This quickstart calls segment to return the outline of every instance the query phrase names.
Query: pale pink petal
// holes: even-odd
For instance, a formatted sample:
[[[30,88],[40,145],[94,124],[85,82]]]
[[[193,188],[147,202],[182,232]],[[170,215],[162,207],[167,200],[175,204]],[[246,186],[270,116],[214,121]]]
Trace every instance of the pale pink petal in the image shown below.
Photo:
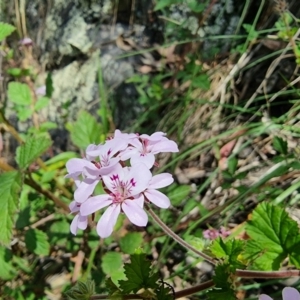
[[[165,187],[173,183],[174,180],[171,174],[167,173],[164,173],[160,174],[153,176],[150,182],[149,188],[156,189],[160,188]]]
[[[143,164],[139,164],[135,165],[130,168],[128,173],[124,179],[127,183],[127,184],[132,183],[132,185],[129,190],[131,196],[135,196],[143,191],[148,187],[152,177],[152,174],[148,168]]]
[[[70,226],[70,230],[73,235],[76,235],[77,234],[78,226],[77,227],[79,215],[78,213],[73,219],[71,224]]]
[[[105,238],[111,235],[111,234],[116,223],[118,217],[120,213],[120,205],[110,205],[101,217],[97,225],[97,232],[100,237]]]
[[[156,190],[152,189],[147,189],[144,194],[146,198],[157,206],[161,208],[168,208],[170,205],[170,201],[168,197],[162,193]]]
[[[78,158],[72,158],[66,163],[66,167],[69,174],[65,177],[72,177],[72,174],[81,173],[84,167],[90,167],[94,166],[92,163],[87,160]]]
[[[73,213],[78,212],[80,209],[80,204],[75,201],[72,201],[69,205],[70,212]]]
[[[107,194],[108,195],[100,195],[88,198],[82,205],[81,203],[80,212],[84,217],[91,214],[111,204],[112,204],[112,200],[111,196]]]
[[[133,200],[125,200],[122,204],[122,209],[130,221],[134,224],[138,226],[146,226],[148,221],[148,217],[146,213],[140,206],[140,205]]]
[[[139,154],[136,154],[132,156],[130,161],[132,166],[137,164],[141,163],[145,164],[148,168],[148,169],[152,168],[155,162],[155,158],[154,154],[150,153],[148,153],[143,155]]]
[[[132,156],[140,153],[138,149],[133,147],[131,147],[129,146],[128,148],[121,152],[120,152],[119,156],[122,161],[125,161],[132,157]]]
[[[99,181],[97,181],[93,179],[86,178],[85,180],[80,183],[78,187],[75,191],[74,194],[74,198],[76,202],[83,203],[88,198],[92,195],[95,188]]]
[[[155,154],[157,153],[164,152],[179,152],[178,146],[177,145],[174,141],[168,140],[164,141],[162,141],[153,145],[152,150],[151,152]]]
[[[272,298],[265,294],[263,294],[259,296],[259,300],[274,300]]]
[[[84,230],[86,229],[88,224],[88,220],[87,216],[83,216],[80,214],[78,214],[79,218],[78,216],[78,221],[77,226],[79,229]]]
[[[298,291],[294,288],[290,287],[285,287],[282,292],[283,298],[283,300],[300,300],[300,295]]]

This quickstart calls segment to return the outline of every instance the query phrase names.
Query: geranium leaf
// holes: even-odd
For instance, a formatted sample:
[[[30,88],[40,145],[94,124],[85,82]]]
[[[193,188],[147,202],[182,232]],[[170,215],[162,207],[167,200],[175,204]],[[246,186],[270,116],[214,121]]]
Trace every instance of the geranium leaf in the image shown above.
[[[124,294],[132,292],[136,293],[139,290],[143,288],[148,290],[149,288],[154,289],[158,288],[157,282],[160,276],[156,273],[152,273],[151,268],[151,262],[145,258],[147,254],[141,253],[139,254],[134,254],[130,256],[131,263],[126,263],[124,267],[127,280],[125,281],[123,280],[119,282],[120,286]]]
[[[251,239],[247,244],[245,257],[253,260],[253,268],[264,270],[278,270],[283,260],[287,257],[289,257],[291,263],[295,265],[298,269],[300,266],[300,254],[298,250],[300,246],[300,237],[297,222],[291,219],[288,214],[283,208],[266,203],[260,203],[253,212],[252,219],[246,226],[246,231]]]

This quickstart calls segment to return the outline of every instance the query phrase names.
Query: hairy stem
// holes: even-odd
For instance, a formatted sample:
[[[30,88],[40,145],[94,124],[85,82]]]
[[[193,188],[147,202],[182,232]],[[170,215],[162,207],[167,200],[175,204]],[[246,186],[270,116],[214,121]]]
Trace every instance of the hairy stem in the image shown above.
[[[178,299],[184,297],[203,291],[214,286],[214,282],[211,280],[205,282],[190,288],[185,289],[174,293],[174,294],[171,295],[174,296],[174,299]],[[122,295],[122,299],[144,299],[146,298],[141,295],[135,294],[131,294],[127,295]],[[108,295],[94,295],[90,297],[90,300],[103,299],[109,299],[110,296]]]
[[[208,255],[196,249],[186,242],[173,231],[161,220],[147,204],[145,204],[145,206],[147,210],[153,219],[162,229],[165,233],[185,248],[193,252],[201,257],[214,265],[216,264],[216,263],[213,258],[212,258]]]

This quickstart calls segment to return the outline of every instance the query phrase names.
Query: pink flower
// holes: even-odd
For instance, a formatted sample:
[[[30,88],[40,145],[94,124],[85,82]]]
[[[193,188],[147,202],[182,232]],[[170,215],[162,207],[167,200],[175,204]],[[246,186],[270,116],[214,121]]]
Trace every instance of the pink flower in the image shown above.
[[[26,37],[22,39],[19,41],[19,44],[26,46],[30,46],[34,44],[33,43],[32,39],[28,38],[30,37]]]
[[[78,229],[86,230],[88,223],[88,217],[86,216],[82,216],[80,212],[80,203],[75,202],[77,201],[72,201],[69,206],[71,214],[72,213],[78,212],[78,213],[74,218],[71,224],[70,229],[71,233],[75,235],[77,234]]]
[[[157,206],[161,208],[168,208],[170,205],[170,201],[168,197],[162,193],[156,190],[156,189],[160,188],[165,187],[173,183],[174,180],[171,174],[167,173],[163,173],[158,175],[153,176],[151,180],[150,181],[148,188],[144,191],[144,195],[146,199],[153,203]]]
[[[298,291],[294,288],[290,287],[285,287],[282,292],[283,300],[300,300],[300,295]],[[259,296],[259,300],[274,300],[271,297],[265,294],[263,294]]]
[[[91,197],[81,205],[80,212],[82,216],[87,216],[105,207],[108,207],[99,220],[97,226],[97,231],[100,237],[104,238],[110,236],[112,232],[120,212],[124,212],[132,223],[138,226],[146,226],[149,218],[143,209],[144,198],[141,193],[147,188],[152,177],[152,175],[148,168],[145,165],[141,164],[140,165],[136,165],[130,168],[126,167],[122,168],[120,165],[108,176],[102,176],[105,187],[111,192],[108,194]]]
[[[112,172],[119,162],[119,158],[113,156],[121,150],[127,147],[127,143],[124,141],[119,139],[115,139],[108,141],[103,145],[89,145],[86,150],[86,158],[84,159],[74,158],[69,160],[66,165],[69,174],[65,177],[79,181],[77,188],[75,191],[74,196],[75,201],[79,203],[83,203],[89,196],[91,196],[96,186],[101,180],[101,176],[110,174]]]
[[[150,136],[145,134],[140,135],[137,139],[132,139],[128,142],[132,145],[125,150],[120,153],[120,156],[123,161],[130,158],[130,162],[132,166],[139,163],[143,163],[150,169],[154,165],[155,161],[155,157],[154,155],[159,153],[166,152],[179,152],[178,147],[176,143],[172,141],[165,137],[165,133],[161,132],[156,132]]]
[[[208,229],[204,231],[203,232],[203,237],[207,239],[214,240],[218,237],[220,236],[220,234],[218,230],[213,228],[209,228],[211,229]]]

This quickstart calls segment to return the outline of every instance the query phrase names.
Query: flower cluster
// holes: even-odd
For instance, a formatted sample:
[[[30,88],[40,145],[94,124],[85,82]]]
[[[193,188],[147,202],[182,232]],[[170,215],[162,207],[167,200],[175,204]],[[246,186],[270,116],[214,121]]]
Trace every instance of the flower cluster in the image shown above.
[[[221,227],[219,230],[212,228],[208,229],[204,231],[203,232],[203,237],[210,240],[214,240],[218,238],[219,236],[223,238],[229,237],[228,236],[232,233],[228,230],[226,230],[226,228],[222,226]]]
[[[107,140],[104,144],[96,145],[89,145],[86,150],[86,157],[81,159],[77,158],[70,159],[66,165],[68,173],[67,177],[74,179],[76,185],[76,189],[74,195],[74,199],[69,206],[72,213],[77,213],[72,222],[71,227],[71,232],[76,235],[78,229],[86,230],[88,222],[88,216],[105,207],[107,207],[97,224],[97,233],[103,238],[110,236],[116,223],[118,217],[121,212],[125,214],[132,223],[138,226],[146,226],[149,218],[143,208],[145,201],[150,202],[161,208],[169,208],[170,202],[167,196],[156,190],[169,185],[173,182],[172,174],[164,173],[153,176],[150,170],[155,164],[155,154],[163,152],[178,152],[178,147],[176,143],[166,138],[164,133],[158,132],[151,135],[126,134],[116,130],[112,139]],[[98,183],[102,183],[105,194],[93,196],[94,190]],[[130,160],[130,165],[125,163]]]
[[[300,293],[294,288],[290,287],[286,287],[282,290],[282,294],[283,300],[300,300]],[[259,300],[274,300],[271,297],[265,294],[263,294],[259,296]]]

